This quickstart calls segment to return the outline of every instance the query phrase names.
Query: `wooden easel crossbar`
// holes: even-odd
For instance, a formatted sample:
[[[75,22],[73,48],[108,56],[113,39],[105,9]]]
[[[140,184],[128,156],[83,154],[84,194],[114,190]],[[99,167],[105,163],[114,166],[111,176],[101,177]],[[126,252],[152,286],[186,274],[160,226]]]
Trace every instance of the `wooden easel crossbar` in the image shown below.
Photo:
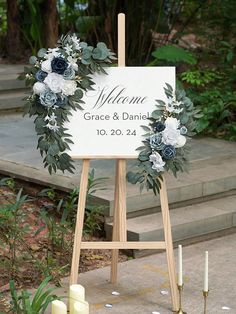
[[[177,311],[179,307],[174,258],[172,237],[169,210],[165,179],[161,182],[160,197],[161,207],[163,222],[165,241],[137,242],[127,242],[127,231],[126,208],[126,159],[118,158],[116,164],[115,190],[114,193],[114,209],[113,228],[112,241],[108,242],[82,242],[82,235],[84,218],[88,179],[90,159],[83,159],[82,172],[80,182],[80,190],[75,231],[73,252],[71,269],[70,284],[76,284],[78,279],[79,262],[81,249],[112,249],[112,257],[110,279],[111,283],[117,282],[119,249],[157,249],[166,250],[168,270],[170,283],[173,311]],[[125,14],[118,14],[118,67],[125,67]]]

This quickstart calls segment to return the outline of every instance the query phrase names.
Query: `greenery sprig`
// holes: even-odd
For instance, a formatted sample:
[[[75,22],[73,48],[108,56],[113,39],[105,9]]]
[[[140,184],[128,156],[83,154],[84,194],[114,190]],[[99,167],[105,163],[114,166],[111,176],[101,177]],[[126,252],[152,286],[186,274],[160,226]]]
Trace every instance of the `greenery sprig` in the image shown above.
[[[192,101],[188,98],[183,90],[178,90],[174,91],[172,87],[168,84],[166,84],[165,91],[167,98],[167,103],[162,100],[157,100],[156,108],[151,115],[149,126],[142,126],[143,130],[145,131],[143,145],[137,148],[139,152],[138,161],[133,171],[127,172],[127,179],[130,183],[135,184],[139,183],[142,191],[145,187],[147,190],[152,189],[155,194],[159,193],[163,172],[171,170],[176,177],[179,171],[182,172],[187,171],[188,167],[190,147],[189,143],[189,139],[195,134],[196,120],[201,117],[200,110],[194,108]]]
[[[38,136],[38,148],[43,158],[44,167],[48,168],[50,174],[57,171],[58,169],[64,172],[66,170],[72,173],[75,168],[73,165],[73,161],[66,151],[70,149],[70,144],[72,144],[71,136],[63,124],[68,121],[72,110],[83,110],[83,95],[85,91],[93,89],[94,83],[90,75],[96,73],[106,74],[105,67],[109,65],[116,59],[114,54],[104,43],[100,42],[94,47],[82,42],[74,35],[67,35],[60,38],[56,48],[46,50],[43,48],[39,50],[37,56],[32,56],[30,59],[31,68],[26,67],[23,74],[18,78],[26,80],[26,86],[33,86],[30,96],[26,98],[25,113],[36,117],[34,121],[35,125],[35,129]]]

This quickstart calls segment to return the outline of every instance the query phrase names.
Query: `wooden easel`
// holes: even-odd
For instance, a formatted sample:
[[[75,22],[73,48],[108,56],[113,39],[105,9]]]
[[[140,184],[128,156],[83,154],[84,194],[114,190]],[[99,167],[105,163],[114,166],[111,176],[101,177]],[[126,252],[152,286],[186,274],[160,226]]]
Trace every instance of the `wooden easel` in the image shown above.
[[[115,184],[114,205],[114,211],[113,228],[112,241],[106,242],[82,242],[82,235],[84,218],[89,168],[90,159],[83,159],[82,172],[80,182],[80,189],[77,214],[74,243],[70,280],[70,284],[77,284],[80,256],[81,249],[112,249],[112,258],[110,278],[111,283],[117,282],[118,259],[119,249],[157,249],[166,250],[172,302],[173,311],[177,311],[179,307],[178,294],[177,288],[175,267],[172,237],[167,192],[165,180],[162,181],[160,192],[160,199],[164,230],[164,235],[165,241],[138,242],[132,241],[127,243],[126,199],[126,159],[117,159]],[[118,16],[118,67],[125,67],[125,15],[121,13]]]

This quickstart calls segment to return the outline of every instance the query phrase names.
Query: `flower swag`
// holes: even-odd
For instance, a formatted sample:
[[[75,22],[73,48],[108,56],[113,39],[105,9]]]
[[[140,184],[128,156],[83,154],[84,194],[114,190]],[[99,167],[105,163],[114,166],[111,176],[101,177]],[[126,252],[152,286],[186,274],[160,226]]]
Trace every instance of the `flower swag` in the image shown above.
[[[145,186],[147,190],[152,189],[155,194],[159,193],[163,172],[171,170],[176,177],[178,171],[183,172],[188,170],[188,158],[190,150],[189,140],[195,133],[196,119],[202,117],[198,109],[194,109],[193,104],[190,99],[186,95],[184,90],[177,90],[174,92],[173,88],[168,84],[166,84],[165,91],[167,98],[167,103],[161,100],[157,100],[156,110],[152,112],[150,120],[149,126],[142,126],[145,132],[144,137],[143,146],[137,148],[137,151],[139,151],[138,162],[134,170],[127,173],[127,179],[130,183],[135,184],[139,183],[141,191]]]
[[[38,136],[38,148],[43,158],[44,167],[48,167],[49,173],[56,172],[58,169],[64,172],[66,170],[72,173],[75,168],[72,159],[65,151],[70,148],[69,144],[73,143],[64,125],[65,122],[70,120],[71,110],[81,110],[84,103],[82,99],[85,91],[93,89],[94,83],[89,75],[96,73],[106,74],[105,67],[109,65],[116,59],[114,53],[102,42],[97,43],[96,47],[90,46],[86,43],[81,41],[74,35],[61,36],[56,48],[46,50],[43,48],[38,51],[37,57],[33,56],[29,60],[32,67],[25,67],[24,72],[20,75],[19,79],[25,79],[27,86],[32,86],[32,91],[29,97],[26,98],[25,113],[36,117],[34,121],[35,125],[35,129]]]

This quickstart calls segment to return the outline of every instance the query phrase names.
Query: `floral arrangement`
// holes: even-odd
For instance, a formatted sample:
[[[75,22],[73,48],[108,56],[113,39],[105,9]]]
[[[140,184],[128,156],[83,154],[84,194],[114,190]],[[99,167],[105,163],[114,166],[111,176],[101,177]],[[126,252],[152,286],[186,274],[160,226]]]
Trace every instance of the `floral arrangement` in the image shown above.
[[[67,131],[64,127],[64,122],[69,120],[71,110],[83,109],[81,105],[84,103],[82,99],[84,91],[92,89],[93,81],[89,75],[95,73],[101,73],[106,74],[104,67],[108,66],[115,58],[114,53],[110,51],[104,43],[99,42],[96,47],[89,46],[86,42],[81,42],[74,34],[73,36],[67,35],[60,39],[56,48],[50,49],[40,49],[36,57],[32,56],[30,59],[31,68],[26,67],[24,73],[18,78],[26,80],[26,86],[32,86],[32,91],[30,95],[26,100],[25,113],[36,117],[34,121],[36,130],[38,137],[38,148],[43,158],[44,166],[48,168],[50,174],[58,169],[63,171],[67,170],[73,173],[74,168],[71,157],[64,151],[70,149],[69,144],[73,143]]]
[[[161,185],[162,173],[165,171],[171,170],[176,177],[178,171],[187,171],[189,150],[189,138],[194,135],[195,125],[196,119],[201,117],[199,110],[194,109],[193,104],[183,90],[177,90],[174,92],[172,87],[168,83],[164,89],[168,101],[157,100],[156,110],[152,112],[150,120],[149,126],[141,126],[145,130],[143,145],[136,150],[140,152],[138,158],[138,163],[135,168],[135,170],[127,173],[127,180],[133,184],[139,183],[141,191],[145,186],[147,190],[152,189],[155,194],[158,193]]]

